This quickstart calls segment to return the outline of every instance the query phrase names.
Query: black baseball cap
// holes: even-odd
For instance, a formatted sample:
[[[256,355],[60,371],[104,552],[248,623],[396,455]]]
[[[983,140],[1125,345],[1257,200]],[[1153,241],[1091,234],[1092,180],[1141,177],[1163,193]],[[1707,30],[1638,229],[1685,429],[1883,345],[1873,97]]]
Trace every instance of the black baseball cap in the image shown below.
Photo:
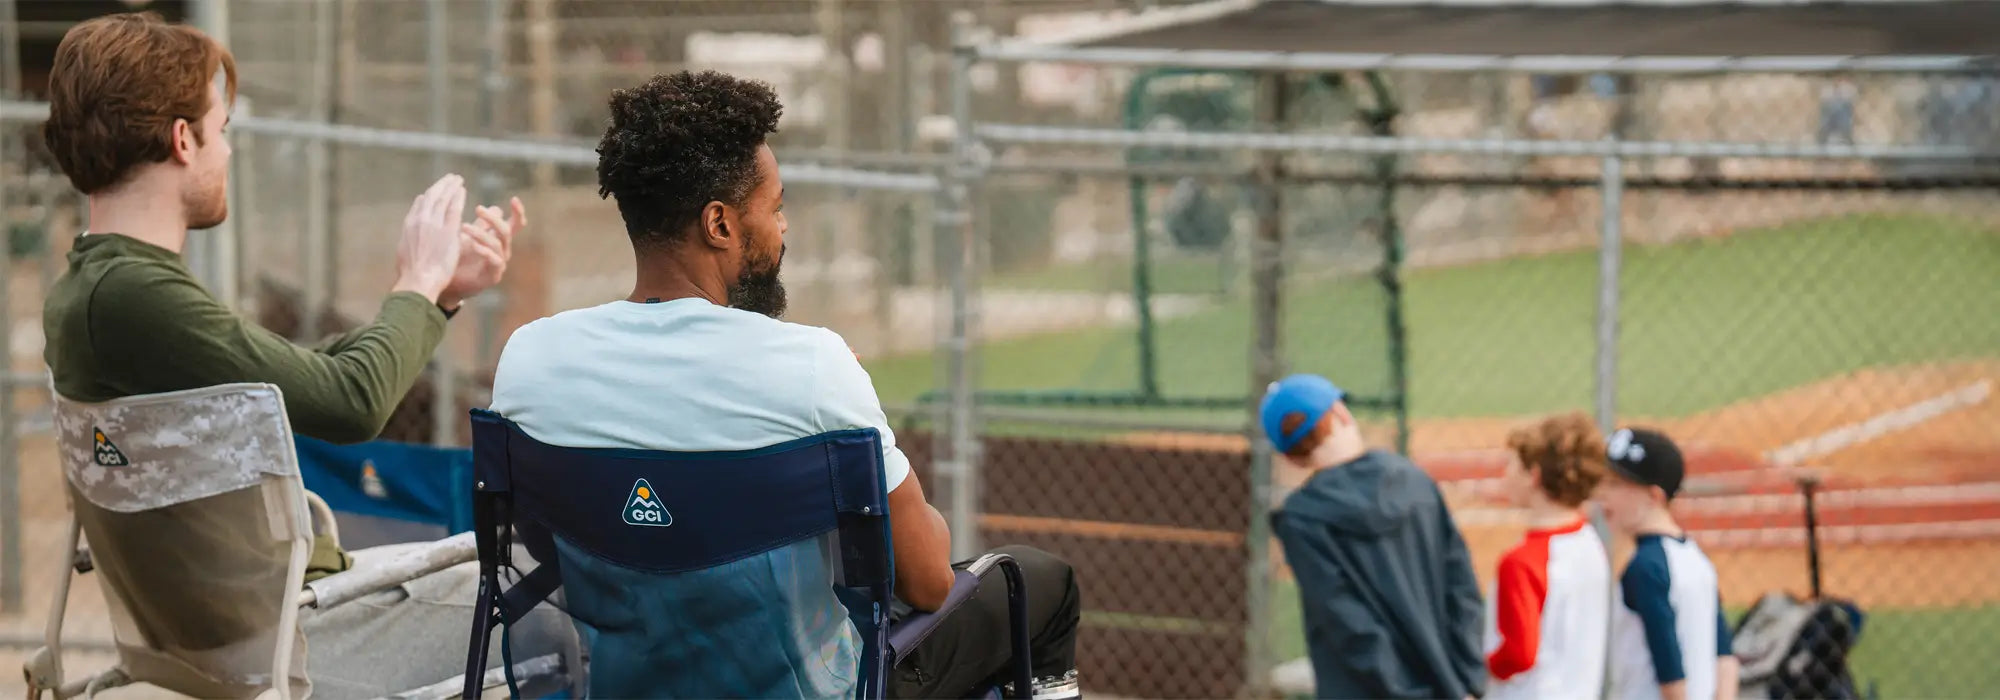
[[[1607,442],[1609,468],[1623,478],[1641,484],[1661,488],[1669,499],[1673,498],[1681,488],[1685,470],[1682,454],[1674,442],[1661,432],[1645,428],[1624,428],[1615,432]]]

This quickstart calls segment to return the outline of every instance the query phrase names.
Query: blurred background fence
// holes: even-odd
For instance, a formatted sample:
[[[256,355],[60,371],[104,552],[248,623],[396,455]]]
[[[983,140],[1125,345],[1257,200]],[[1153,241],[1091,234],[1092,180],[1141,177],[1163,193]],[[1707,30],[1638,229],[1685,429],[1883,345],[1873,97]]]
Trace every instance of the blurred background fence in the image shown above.
[[[1664,427],[1687,446],[1696,483],[1677,509],[1721,570],[1725,603],[1739,613],[1767,591],[1811,592],[1798,476],[1816,477],[1823,591],[1872,613],[1852,663],[1886,697],[1975,697],[2000,685],[1987,651],[2000,645],[2000,369],[2000,76],[1989,63],[1955,59],[1521,62],[1336,55],[1316,64],[1282,55],[1068,48],[1041,39],[1143,23],[1176,3],[1133,0],[631,0],[156,0],[147,6],[226,36],[242,71],[230,224],[197,236],[188,257],[216,292],[277,331],[305,340],[370,317],[391,282],[397,223],[411,195],[448,170],[466,174],[484,203],[522,195],[533,220],[502,288],[475,301],[383,439],[458,445],[509,332],[531,319],[620,297],[631,284],[630,253],[614,208],[596,196],[593,147],[609,91],[678,68],[714,68],[771,82],[788,108],[776,140],[793,224],[785,272],[795,321],[837,329],[863,358],[961,552],[1010,541],[1037,545],[1073,561],[1086,591],[1082,677],[1094,694],[1157,697],[1265,695],[1270,667],[1304,654],[1297,594],[1264,526],[1270,508],[1304,477],[1276,468],[1247,433],[1247,406],[1283,371],[1322,371],[1351,391],[1376,445],[1405,451],[1444,485],[1484,578],[1523,527],[1495,490],[1508,428],[1557,410]],[[39,152],[37,92],[62,27],[126,4],[0,0],[0,54],[30,58],[5,65],[0,210],[9,242],[0,343],[12,351],[10,391],[0,392],[0,641],[36,629],[62,517],[40,356],[40,297],[85,218],[80,199]]]

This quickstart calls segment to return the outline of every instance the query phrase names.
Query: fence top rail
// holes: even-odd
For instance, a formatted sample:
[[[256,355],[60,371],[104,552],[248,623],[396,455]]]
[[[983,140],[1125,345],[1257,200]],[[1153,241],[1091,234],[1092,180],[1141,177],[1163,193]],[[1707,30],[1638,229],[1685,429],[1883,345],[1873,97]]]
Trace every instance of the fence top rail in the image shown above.
[[[427,132],[388,129],[240,115],[232,117],[232,128],[249,134],[322,141],[342,145],[462,156],[480,159],[516,161],[587,167],[595,167],[599,158],[593,149],[568,144],[496,139]],[[786,183],[922,193],[940,190],[938,179],[930,174],[913,174],[833,167],[804,163],[784,167]],[[40,121],[48,119],[47,103],[0,100],[0,122]]]
[[[1892,159],[1961,161],[1979,158],[2000,158],[2000,151],[1950,146],[1844,145],[1707,142],[1590,141],[1422,138],[1359,136],[1328,134],[1185,132],[1037,126],[983,123],[974,125],[975,136],[988,142],[1006,144],[1045,144],[1245,151],[1307,151],[1360,154],[1453,154],[1509,156],[1582,156],[1640,158],[1661,157],[1720,157],[1820,159]]]
[[[838,149],[819,147],[783,147],[774,149],[778,159],[789,170],[791,163],[806,163],[897,172],[938,169],[948,166],[951,162],[949,154],[923,151],[868,150]],[[596,137],[571,136],[561,139],[559,143],[576,148],[594,149],[599,143]]]
[[[1044,41],[1013,38],[973,45],[970,49],[979,60],[1002,62],[1046,62],[1144,67],[1175,67],[1238,70],[1317,72],[1387,70],[1430,72],[1513,72],[1559,74],[1671,74],[1694,75],[1724,73],[1943,73],[2000,74],[2000,57],[1971,55],[1887,56],[1834,55],[1814,56],[1642,56],[1401,54],[1318,52],[1263,52],[1115,47],[1082,47]]]

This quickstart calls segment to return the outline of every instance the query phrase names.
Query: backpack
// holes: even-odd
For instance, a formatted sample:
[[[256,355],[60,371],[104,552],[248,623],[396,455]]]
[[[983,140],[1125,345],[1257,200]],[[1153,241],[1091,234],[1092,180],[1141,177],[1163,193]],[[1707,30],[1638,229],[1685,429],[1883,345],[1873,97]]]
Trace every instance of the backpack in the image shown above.
[[[1861,632],[1864,615],[1852,602],[1838,599],[1804,600],[1783,592],[1771,592],[1762,597],[1741,619],[1733,631],[1732,649],[1741,666],[1739,697],[1790,700],[1797,698],[1825,698],[1831,700],[1857,700],[1861,697],[1848,667],[1848,657]]]

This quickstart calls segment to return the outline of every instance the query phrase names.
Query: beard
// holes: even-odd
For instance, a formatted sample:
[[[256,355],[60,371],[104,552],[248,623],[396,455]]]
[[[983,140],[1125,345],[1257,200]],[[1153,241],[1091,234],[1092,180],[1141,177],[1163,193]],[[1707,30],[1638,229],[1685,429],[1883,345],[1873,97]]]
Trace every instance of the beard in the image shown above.
[[[730,307],[764,315],[775,319],[783,317],[787,304],[787,295],[779,275],[783,252],[782,246],[778,258],[774,259],[748,252],[741,274],[728,291],[728,303]],[[755,250],[754,244],[750,249]]]
[[[194,191],[184,194],[183,202],[187,217],[186,227],[195,230],[208,229],[220,225],[226,220],[228,213],[226,178],[219,176],[209,181],[197,186]]]

